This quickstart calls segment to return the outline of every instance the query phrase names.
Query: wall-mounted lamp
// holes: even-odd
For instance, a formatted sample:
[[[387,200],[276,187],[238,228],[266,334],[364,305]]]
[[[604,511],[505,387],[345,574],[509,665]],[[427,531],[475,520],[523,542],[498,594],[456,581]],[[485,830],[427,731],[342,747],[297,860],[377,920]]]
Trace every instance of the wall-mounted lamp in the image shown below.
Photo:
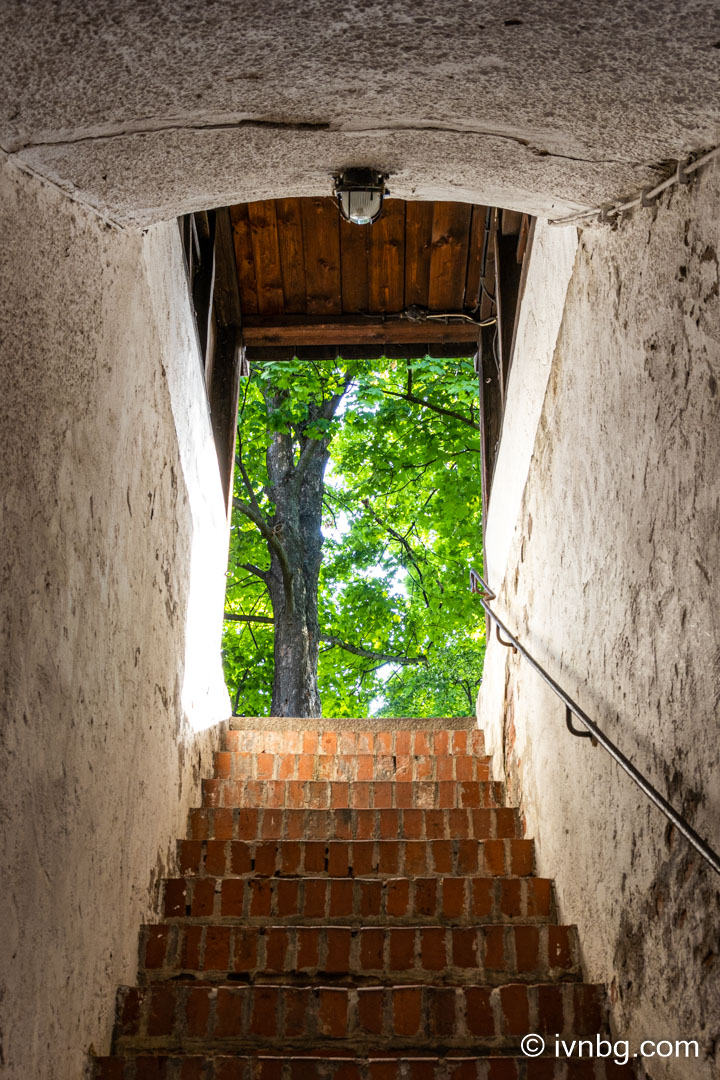
[[[342,217],[349,222],[359,225],[373,224],[381,214],[384,196],[388,193],[385,186],[386,175],[372,168],[351,168],[334,178],[334,194]]]

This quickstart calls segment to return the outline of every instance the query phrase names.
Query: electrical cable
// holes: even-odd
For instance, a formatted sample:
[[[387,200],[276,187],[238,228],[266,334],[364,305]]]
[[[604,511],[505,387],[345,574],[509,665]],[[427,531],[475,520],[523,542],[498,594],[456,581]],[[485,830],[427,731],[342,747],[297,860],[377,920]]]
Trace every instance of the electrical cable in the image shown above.
[[[606,204],[602,207],[582,212],[564,218],[550,219],[549,224],[559,226],[588,223],[597,217],[599,223],[608,224],[624,212],[640,206],[651,207],[660,194],[675,184],[686,185],[689,181],[690,175],[720,155],[720,147],[717,147],[694,159],[688,158],[683,161],[678,161],[676,170],[672,175],[654,187],[642,190],[640,194],[627,201]]]

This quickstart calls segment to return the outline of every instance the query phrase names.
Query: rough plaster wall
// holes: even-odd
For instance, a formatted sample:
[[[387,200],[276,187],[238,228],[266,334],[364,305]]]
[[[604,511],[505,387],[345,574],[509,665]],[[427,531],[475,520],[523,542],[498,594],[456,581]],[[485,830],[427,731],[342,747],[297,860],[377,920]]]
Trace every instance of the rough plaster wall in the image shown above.
[[[719,68],[720,10],[714,0],[657,0],[653,4],[611,0],[590,4],[569,0],[487,0],[482,4],[428,0],[376,0],[329,9],[325,0],[246,0],[199,4],[190,0],[62,0],[5,0],[3,62],[0,68],[0,146],[21,162],[119,221],[144,224],[193,209],[261,198],[329,193],[332,173],[351,164],[371,164],[391,172],[393,193],[399,197],[452,198],[549,214],[633,192],[665,175],[677,157],[716,143],[720,135]]]
[[[2,891],[0,947],[0,1074],[14,1080],[80,1078],[89,1045],[108,1050],[115,986],[136,976],[138,923],[153,916],[157,882],[173,863],[175,837],[184,834],[187,807],[197,801],[199,776],[209,771],[218,728],[195,732],[229,714],[217,666],[221,609],[215,610],[214,663],[189,686],[185,657],[190,561],[198,558],[199,477],[188,474],[179,443],[189,434],[173,416],[172,387],[198,385],[190,365],[196,363],[175,234],[164,225],[147,237],[118,235],[66,200],[4,165],[0,173],[0,228],[4,238],[0,295],[2,476],[0,671],[3,703],[0,804]],[[217,465],[204,476],[207,550],[227,542]],[[194,713],[182,708],[183,695],[195,701]],[[216,587],[206,602],[218,609]]]
[[[705,172],[697,185],[674,193],[657,211],[638,211],[615,232],[603,228],[582,234],[522,505],[497,606],[536,655],[717,850],[720,846],[720,731],[717,709],[720,692],[720,542],[720,309],[718,276],[720,172]],[[506,767],[510,786],[538,843],[539,871],[555,876],[562,919],[578,923],[588,976],[608,983],[617,1035],[632,1039],[699,1038],[702,1060],[645,1061],[651,1077],[704,1080],[720,1075],[719,881],[603,752],[565,733],[563,709],[522,661],[494,642],[489,649],[478,709],[498,765]]]

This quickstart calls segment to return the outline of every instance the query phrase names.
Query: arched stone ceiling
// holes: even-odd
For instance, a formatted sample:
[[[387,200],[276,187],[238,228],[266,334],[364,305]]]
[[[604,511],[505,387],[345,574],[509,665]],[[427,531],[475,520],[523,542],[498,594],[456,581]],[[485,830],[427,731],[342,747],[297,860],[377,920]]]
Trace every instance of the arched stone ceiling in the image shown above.
[[[720,7],[711,0],[660,0],[656,3],[468,0],[387,0],[338,4],[309,0],[247,0],[243,2],[122,0],[12,1],[3,5],[4,50],[0,76],[0,147],[19,165],[40,174],[121,224],[143,225],[193,209],[278,196],[328,193],[332,173],[350,163],[370,163],[390,172],[392,193],[404,198],[451,198],[551,215],[598,204],[650,184],[668,173],[673,159],[720,142]]]

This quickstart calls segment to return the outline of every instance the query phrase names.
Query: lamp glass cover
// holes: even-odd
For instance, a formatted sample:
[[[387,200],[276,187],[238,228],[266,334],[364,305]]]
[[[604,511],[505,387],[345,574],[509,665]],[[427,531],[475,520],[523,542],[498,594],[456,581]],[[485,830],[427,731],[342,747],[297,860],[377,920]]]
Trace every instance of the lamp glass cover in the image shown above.
[[[339,192],[344,215],[349,221],[359,225],[371,224],[380,212],[382,205],[382,191],[368,189],[356,189],[347,191]]]

